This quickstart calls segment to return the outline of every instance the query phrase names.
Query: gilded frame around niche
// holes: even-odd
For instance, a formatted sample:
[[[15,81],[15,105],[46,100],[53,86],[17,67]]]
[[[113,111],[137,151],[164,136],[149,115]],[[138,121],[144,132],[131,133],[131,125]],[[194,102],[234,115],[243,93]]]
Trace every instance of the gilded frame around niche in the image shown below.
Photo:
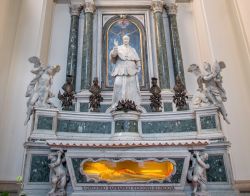
[[[118,23],[126,21],[135,31],[137,28],[137,32],[133,31],[134,32],[129,32],[129,30],[127,29],[124,30],[122,28],[119,33],[116,33],[116,38],[118,41],[120,46],[121,43],[122,45],[122,36],[126,34],[130,35],[131,33],[130,40],[130,45],[135,48],[137,52],[140,56],[142,68],[139,77],[140,86],[141,90],[148,90],[149,86],[148,79],[147,52],[146,43],[146,35],[145,28],[141,22],[135,17],[130,15],[127,15],[123,17],[119,16],[114,16],[109,19],[105,24],[103,27],[103,33],[102,56],[102,74],[103,90],[113,90],[113,83],[114,79],[112,78],[111,73],[113,69],[114,68],[109,59],[109,53],[113,47],[113,40],[112,36],[109,35],[114,32],[109,31]],[[138,39],[135,38],[137,37]]]

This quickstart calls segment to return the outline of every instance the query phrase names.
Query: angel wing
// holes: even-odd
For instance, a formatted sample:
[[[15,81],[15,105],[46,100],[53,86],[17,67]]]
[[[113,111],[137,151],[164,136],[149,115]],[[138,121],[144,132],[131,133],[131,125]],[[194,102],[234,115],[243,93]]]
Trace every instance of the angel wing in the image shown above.
[[[222,61],[217,62],[219,61],[215,61],[213,68],[213,73],[216,75],[220,74],[221,70],[225,68],[226,68],[226,66],[224,62]]]
[[[58,72],[60,71],[60,65],[55,65],[51,67],[52,71],[51,75],[53,76]]]
[[[40,59],[38,57],[34,56],[33,56],[28,59],[28,61],[33,64],[34,64],[34,68],[31,71],[31,73],[35,74],[35,77],[32,79],[27,88],[25,96],[28,97],[32,96],[32,95],[34,91],[35,86],[39,78],[40,78],[44,71],[45,70],[41,64]]]
[[[188,68],[188,72],[193,73],[197,78],[197,83],[199,87],[199,89],[197,90],[202,91],[203,89],[203,81],[201,72],[200,67],[196,64],[191,64]]]
[[[34,68],[39,68],[37,67],[41,66],[41,63],[39,58],[35,56],[33,56],[28,59],[29,62],[34,64]]]
[[[196,64],[191,64],[188,68],[188,72],[193,73],[197,76],[201,75],[201,71],[198,65]]]
[[[218,89],[220,93],[220,95],[223,101],[225,102],[227,100],[226,93],[226,92],[222,85],[223,79],[221,75],[221,70],[225,68],[226,68],[226,66],[224,62],[222,61],[218,62],[216,61],[213,68],[214,76],[214,80]]]
[[[225,62],[221,61],[217,64],[219,64],[221,69],[227,68],[226,67],[226,66]]]

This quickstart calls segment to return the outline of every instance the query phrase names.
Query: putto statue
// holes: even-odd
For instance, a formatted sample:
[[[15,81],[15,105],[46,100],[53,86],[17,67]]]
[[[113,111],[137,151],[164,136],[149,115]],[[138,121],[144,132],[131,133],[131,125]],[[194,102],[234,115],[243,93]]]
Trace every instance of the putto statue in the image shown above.
[[[204,69],[204,73],[202,73],[198,65],[194,64],[190,65],[188,69],[188,72],[194,73],[196,75],[197,79],[198,86],[197,93],[194,97],[193,100],[193,105],[194,107],[198,107],[207,106],[212,104],[218,107],[219,111],[222,115],[224,119],[228,124],[230,123],[228,119],[227,118],[227,113],[223,103],[227,100],[225,89],[222,86],[222,81],[221,70],[225,68],[226,67],[225,63],[221,61],[219,62],[216,61],[212,68],[209,63],[205,62],[203,63]]]
[[[206,153],[201,153],[197,151],[196,151],[192,154],[191,159],[192,162],[188,171],[188,175],[187,176],[188,180],[192,182],[193,190],[193,195],[200,195],[202,194],[195,194],[198,193],[203,193],[202,195],[206,195],[206,182],[207,184],[206,170],[210,168],[209,164],[207,164],[204,162],[208,160],[208,154]]]
[[[115,77],[114,86],[114,90],[112,100],[112,107],[111,105],[112,110],[115,110],[117,106],[119,101],[125,100],[129,100],[133,101],[136,105],[138,108],[140,105],[141,100],[140,95],[140,90],[138,78],[138,71],[139,73],[141,68],[140,59],[135,49],[130,46],[129,44],[129,40],[130,40],[129,36],[125,35],[124,37],[123,35],[123,45],[118,46],[118,42],[114,40],[114,47],[112,51],[110,53],[110,58],[112,63],[117,65],[116,66],[112,73],[112,76]]]
[[[67,175],[66,169],[63,165],[63,164],[66,160],[65,159],[64,153],[62,149],[58,150],[60,151],[50,153],[48,156],[48,158],[51,162],[49,165],[49,167],[51,171],[51,178],[52,188],[50,192],[47,194],[50,196],[66,196],[66,191],[65,191],[67,180],[67,178],[66,173]]]
[[[53,79],[53,77],[56,73],[60,71],[60,67],[59,65],[51,66],[42,65],[39,58],[34,56],[34,57],[29,58],[29,62],[33,63],[34,67],[31,71],[31,73],[35,74],[35,78],[31,81],[27,88],[26,95],[26,97],[30,97],[29,98],[27,102],[27,117],[25,122],[25,126],[27,124],[33,112],[34,106],[40,107],[44,107],[49,108],[54,106],[50,101],[49,99],[53,97],[54,97],[54,95],[51,90],[52,83]]]

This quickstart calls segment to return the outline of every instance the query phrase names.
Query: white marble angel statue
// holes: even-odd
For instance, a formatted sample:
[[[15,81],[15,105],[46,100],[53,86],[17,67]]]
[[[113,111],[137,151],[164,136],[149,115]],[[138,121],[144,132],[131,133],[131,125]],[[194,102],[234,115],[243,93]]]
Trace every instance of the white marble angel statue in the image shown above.
[[[209,63],[205,62],[203,63],[204,69],[204,73],[202,73],[198,65],[194,64],[190,65],[187,72],[191,72],[195,74],[197,78],[198,87],[197,92],[193,99],[193,103],[194,107],[200,107],[207,106],[211,104],[217,106],[225,121],[229,124],[229,122],[227,118],[227,113],[224,106],[223,101],[224,103],[227,99],[225,90],[222,86],[222,81],[221,70],[225,68],[226,67],[224,62],[218,62],[216,61],[212,68]]]
[[[27,124],[33,112],[34,106],[40,107],[44,107],[49,108],[54,106],[50,100],[49,99],[53,97],[54,97],[54,95],[51,90],[52,83],[53,77],[56,73],[60,71],[60,66],[58,65],[52,66],[48,66],[42,65],[39,58],[34,56],[34,57],[29,58],[29,62],[33,63],[34,67],[31,71],[31,73],[35,74],[35,75],[34,79],[30,82],[27,88],[26,95],[29,98],[27,102],[27,117],[25,121],[25,125]]]
[[[189,168],[187,177],[190,182],[191,180],[193,188],[193,193],[197,193],[199,187],[199,192],[206,192],[206,185],[207,181],[206,170],[210,168],[209,164],[207,164],[204,162],[208,160],[208,154],[206,153],[201,153],[197,151],[195,151],[191,157],[191,160],[192,162]]]
[[[130,39],[129,36],[125,35],[124,37],[123,35],[123,45],[118,46],[118,42],[116,40],[114,43],[114,47],[112,51],[110,53],[110,58],[112,63],[117,65],[116,66],[112,72],[112,76],[115,77],[112,101],[112,105],[111,107],[113,111],[116,107],[119,101],[124,100],[130,100],[134,102],[137,107],[140,107],[141,98],[140,95],[140,90],[138,76],[138,71],[139,73],[141,68],[140,59],[135,49],[130,46],[129,43]]]

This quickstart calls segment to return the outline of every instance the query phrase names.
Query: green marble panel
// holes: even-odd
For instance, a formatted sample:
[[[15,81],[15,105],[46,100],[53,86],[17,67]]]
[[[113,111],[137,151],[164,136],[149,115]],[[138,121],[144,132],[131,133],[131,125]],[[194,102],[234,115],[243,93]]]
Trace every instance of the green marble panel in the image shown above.
[[[85,159],[81,158],[74,158],[70,159],[72,160],[73,169],[74,171],[77,183],[86,183],[87,181],[87,180],[86,176],[81,174],[80,171],[81,170],[80,166],[81,162]]]
[[[226,182],[228,181],[227,178],[225,166],[224,161],[223,155],[209,155],[208,161],[207,162],[210,166],[210,167],[207,171],[207,178],[208,182]]]
[[[105,113],[106,111],[111,105],[105,104],[101,104],[101,105],[100,109],[99,109],[101,113]]]
[[[177,111],[184,111],[189,110],[189,105],[188,104],[186,105],[185,106],[181,108],[177,108]]]
[[[215,115],[212,115],[208,116],[202,116],[200,117],[201,125],[201,129],[216,129],[216,122]]]
[[[75,104],[73,104],[73,105],[66,109],[66,108],[61,109],[64,111],[75,111]]]
[[[47,155],[32,155],[31,162],[31,166],[30,173],[29,182],[49,182],[50,170],[48,166],[49,162],[48,157]]]
[[[176,172],[172,177],[170,180],[170,183],[180,183],[181,181],[182,172],[184,164],[184,158],[168,158],[175,161],[176,163]]]
[[[150,106],[150,104],[142,104],[141,106],[148,112],[152,112],[152,110]]]
[[[173,111],[173,107],[171,102],[164,102],[164,112],[168,112]]]
[[[53,121],[53,117],[43,116],[38,116],[38,118],[37,129],[46,130],[52,130]]]
[[[58,132],[62,132],[81,133],[85,133],[102,134],[111,134],[111,122],[107,122],[89,121],[83,121],[65,120],[58,120],[58,125],[57,130]]]
[[[142,132],[145,134],[161,133],[165,133],[184,132],[192,132],[197,131],[196,123],[195,119],[189,119],[185,120],[181,120],[163,121],[148,121],[142,122]]]
[[[89,110],[89,103],[80,103],[80,112],[88,112]]]
[[[115,124],[115,131],[116,133],[125,132],[138,132],[138,122],[134,120],[118,120],[120,121],[116,121]]]

